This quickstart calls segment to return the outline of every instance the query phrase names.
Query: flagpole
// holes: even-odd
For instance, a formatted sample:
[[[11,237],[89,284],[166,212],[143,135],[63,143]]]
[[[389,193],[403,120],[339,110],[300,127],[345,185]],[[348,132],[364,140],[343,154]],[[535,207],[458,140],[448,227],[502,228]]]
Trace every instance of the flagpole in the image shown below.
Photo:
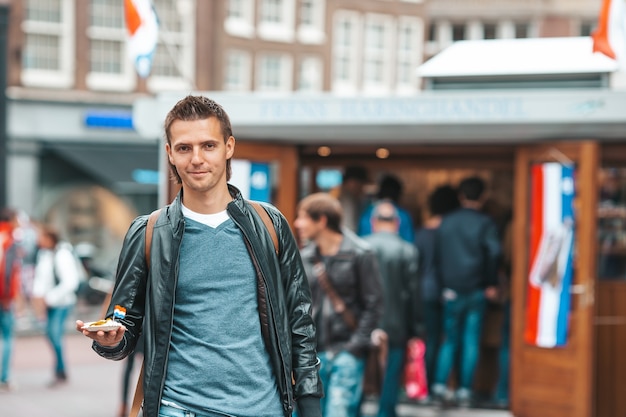
[[[195,82],[192,78],[188,77],[182,69],[181,65],[174,52],[172,47],[169,43],[165,41],[162,31],[159,30],[158,35],[161,42],[165,47],[169,58],[174,65],[181,78],[187,82],[191,85],[192,90],[197,90]],[[164,31],[168,31],[167,28],[159,17],[159,13],[157,11],[156,7],[153,2],[152,5],[153,9],[160,27],[164,28]],[[190,6],[186,8],[187,13],[189,13]],[[179,16],[183,17],[181,12],[179,10]]]

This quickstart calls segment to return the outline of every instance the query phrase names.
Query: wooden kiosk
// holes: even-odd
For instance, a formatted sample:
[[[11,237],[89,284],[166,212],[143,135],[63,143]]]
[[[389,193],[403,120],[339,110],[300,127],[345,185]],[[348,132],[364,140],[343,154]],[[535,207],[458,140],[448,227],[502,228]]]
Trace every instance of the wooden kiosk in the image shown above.
[[[204,93],[224,106],[230,115],[237,141],[235,157],[272,164],[273,202],[293,221],[298,200],[312,189],[317,170],[360,163],[373,173],[392,172],[402,178],[407,186],[404,202],[417,213],[429,188],[471,172],[483,175],[494,185],[500,202],[512,210],[512,243],[511,410],[516,417],[612,417],[626,415],[626,397],[622,394],[626,378],[626,361],[620,360],[626,349],[626,90],[613,89],[605,80],[615,68],[606,67],[593,73],[568,74],[565,78],[573,87],[543,85],[544,81],[557,82],[558,76],[524,78],[536,88],[516,89],[485,88],[456,90],[447,87],[409,97],[366,98],[362,97],[233,95],[219,91]],[[558,348],[540,348],[524,342],[529,246],[530,167],[533,163],[557,161],[575,166],[575,241],[573,282],[570,288],[571,306],[566,345]],[[172,93],[139,103],[135,108],[135,126],[147,137],[162,137],[158,123],[181,95]],[[442,86],[445,77],[430,76],[429,82]],[[448,81],[462,84],[468,80],[452,75]],[[384,147],[388,157],[379,159],[375,152]],[[169,187],[169,198],[177,191]]]

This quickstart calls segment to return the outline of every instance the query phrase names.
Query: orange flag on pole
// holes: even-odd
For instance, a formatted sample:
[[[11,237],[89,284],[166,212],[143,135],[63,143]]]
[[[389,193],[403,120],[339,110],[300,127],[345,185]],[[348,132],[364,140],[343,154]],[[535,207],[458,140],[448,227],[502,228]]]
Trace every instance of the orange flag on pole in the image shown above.
[[[150,0],[124,0],[124,7],[126,26],[128,38],[127,46],[129,55],[135,66],[137,72],[140,77],[145,78],[149,75],[151,70],[154,52],[156,48],[158,40],[158,20],[154,9]]]
[[[626,13],[625,0],[603,0],[602,6],[599,17],[597,28],[592,35],[593,43],[593,52],[599,52],[611,58],[620,62],[622,69],[625,69],[626,51]]]

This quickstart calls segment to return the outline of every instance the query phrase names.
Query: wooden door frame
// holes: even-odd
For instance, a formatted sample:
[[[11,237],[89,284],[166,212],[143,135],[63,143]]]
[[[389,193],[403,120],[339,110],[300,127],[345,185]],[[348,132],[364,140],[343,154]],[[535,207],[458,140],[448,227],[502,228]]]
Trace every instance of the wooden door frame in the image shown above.
[[[512,285],[511,384],[511,408],[515,415],[521,417],[534,417],[515,412],[524,409],[523,399],[519,392],[527,387],[528,381],[523,381],[521,369],[532,365],[524,361],[528,358],[541,358],[552,363],[558,363],[558,355],[572,356],[576,353],[583,359],[576,363],[585,381],[577,384],[578,389],[570,393],[570,399],[583,416],[592,416],[594,411],[594,371],[593,367],[595,343],[593,323],[594,313],[593,299],[596,269],[596,225],[595,212],[597,205],[597,184],[597,175],[600,145],[595,140],[576,142],[563,142],[520,146],[516,152],[513,233]],[[571,317],[575,318],[576,328],[570,329],[568,344],[574,348],[549,349],[535,348],[526,345],[524,338],[528,262],[529,198],[529,160],[552,161],[559,157],[577,160],[576,190],[589,190],[585,198],[577,197],[575,209],[578,213],[576,222],[575,265],[574,285],[580,283],[581,279],[590,284],[585,295],[572,297]],[[555,156],[554,150],[556,145],[560,148]]]

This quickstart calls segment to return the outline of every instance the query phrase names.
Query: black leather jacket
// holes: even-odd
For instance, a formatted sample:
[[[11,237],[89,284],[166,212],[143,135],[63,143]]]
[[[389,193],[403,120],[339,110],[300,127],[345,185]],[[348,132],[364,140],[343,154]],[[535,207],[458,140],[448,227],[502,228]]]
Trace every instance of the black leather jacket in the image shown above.
[[[302,249],[302,258],[313,295],[314,310],[314,318],[317,328],[318,350],[335,353],[345,350],[358,357],[364,357],[370,345],[371,333],[377,326],[382,314],[383,307],[381,282],[376,255],[366,242],[345,228],[342,242],[337,254],[327,259],[326,268],[328,279],[338,295],[344,301],[346,308],[354,314],[358,327],[353,331],[339,313],[330,308],[323,308],[326,297],[312,269],[318,258],[317,245],[311,244]]]
[[[322,397],[322,387],[318,372],[319,365],[316,353],[315,330],[311,315],[311,296],[295,239],[284,216],[272,206],[264,205],[275,227],[279,241],[279,260],[275,253],[272,240],[260,217],[244,199],[236,188],[229,185],[230,192],[234,199],[227,207],[228,214],[242,231],[257,273],[260,318],[266,346],[275,374],[285,416],[291,416],[295,400]],[[151,272],[146,274],[145,247],[145,233],[148,216],[139,216],[131,225],[125,238],[117,270],[117,278],[107,316],[112,316],[114,305],[126,307],[126,316],[122,321],[128,330],[119,346],[109,348],[93,343],[93,349],[107,359],[121,360],[133,351],[142,330],[145,338],[144,369],[144,417],[157,417],[166,372],[173,317],[175,288],[177,284],[179,252],[185,227],[181,207],[182,193],[172,203],[163,209],[155,225],[151,249]],[[292,372],[296,384],[292,386]]]

